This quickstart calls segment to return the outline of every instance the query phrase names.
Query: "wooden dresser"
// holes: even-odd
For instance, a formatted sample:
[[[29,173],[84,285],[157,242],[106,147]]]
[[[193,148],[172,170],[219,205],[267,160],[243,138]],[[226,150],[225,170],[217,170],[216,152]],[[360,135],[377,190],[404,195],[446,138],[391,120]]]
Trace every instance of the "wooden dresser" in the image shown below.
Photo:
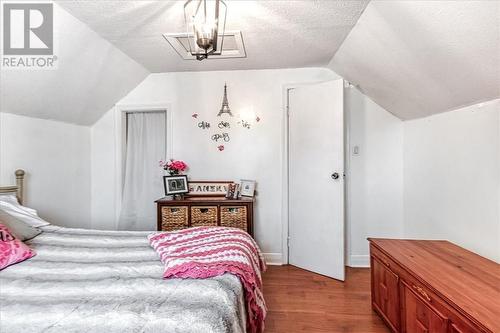
[[[422,332],[439,333],[500,332],[500,265],[446,241],[370,239],[372,306],[393,332],[418,333]]]
[[[229,199],[222,197],[187,197],[181,200],[176,200],[166,197],[156,201],[157,207],[157,227],[159,231],[169,231],[182,229],[199,226],[219,226],[234,227],[242,229],[246,231],[253,237],[253,209],[254,199],[244,197],[240,199]]]

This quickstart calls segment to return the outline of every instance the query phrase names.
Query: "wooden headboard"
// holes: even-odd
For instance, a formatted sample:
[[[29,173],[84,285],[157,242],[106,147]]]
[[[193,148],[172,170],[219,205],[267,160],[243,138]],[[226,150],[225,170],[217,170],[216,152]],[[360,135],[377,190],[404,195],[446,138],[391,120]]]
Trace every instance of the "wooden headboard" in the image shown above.
[[[19,169],[15,171],[16,181],[16,185],[14,186],[8,186],[0,187],[0,196],[1,194],[12,193],[16,193],[16,195],[20,204],[24,203],[23,202],[24,186],[24,181],[25,171],[20,169]]]

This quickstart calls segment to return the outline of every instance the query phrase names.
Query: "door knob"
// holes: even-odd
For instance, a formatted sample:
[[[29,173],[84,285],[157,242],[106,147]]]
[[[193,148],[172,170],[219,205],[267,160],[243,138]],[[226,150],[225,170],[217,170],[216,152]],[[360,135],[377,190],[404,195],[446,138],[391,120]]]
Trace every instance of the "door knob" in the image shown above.
[[[336,172],[332,174],[331,177],[332,179],[337,180],[339,178],[339,174]]]

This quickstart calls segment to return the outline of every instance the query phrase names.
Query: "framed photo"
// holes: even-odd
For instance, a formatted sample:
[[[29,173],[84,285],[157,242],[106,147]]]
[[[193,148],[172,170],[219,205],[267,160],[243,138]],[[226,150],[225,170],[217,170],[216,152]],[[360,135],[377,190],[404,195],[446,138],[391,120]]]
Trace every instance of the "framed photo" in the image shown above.
[[[232,183],[228,185],[228,190],[226,196],[226,198],[231,199],[237,199],[238,197],[238,192],[239,184],[233,183]]]
[[[189,196],[221,196],[223,197],[227,195],[229,187],[229,185],[233,183],[232,181],[189,181],[188,184],[189,192]]]
[[[256,181],[252,180],[241,180],[240,183],[240,188],[239,188],[241,196],[252,197],[255,195]]]
[[[165,195],[170,195],[185,194],[189,192],[187,177],[186,175],[178,175],[174,176],[165,176],[163,177],[164,183]]]

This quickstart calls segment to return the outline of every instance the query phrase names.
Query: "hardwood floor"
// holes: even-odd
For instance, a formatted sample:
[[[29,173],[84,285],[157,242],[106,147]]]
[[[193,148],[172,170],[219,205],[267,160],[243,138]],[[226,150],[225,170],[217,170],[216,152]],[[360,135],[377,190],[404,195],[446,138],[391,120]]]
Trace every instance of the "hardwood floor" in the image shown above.
[[[263,276],[264,284],[264,293],[268,309],[265,333],[324,332],[332,333],[341,332],[358,332],[362,333],[389,332],[379,317],[372,312],[370,301],[370,278],[369,269],[357,268],[347,268],[346,279],[344,283],[291,266],[270,266]]]

